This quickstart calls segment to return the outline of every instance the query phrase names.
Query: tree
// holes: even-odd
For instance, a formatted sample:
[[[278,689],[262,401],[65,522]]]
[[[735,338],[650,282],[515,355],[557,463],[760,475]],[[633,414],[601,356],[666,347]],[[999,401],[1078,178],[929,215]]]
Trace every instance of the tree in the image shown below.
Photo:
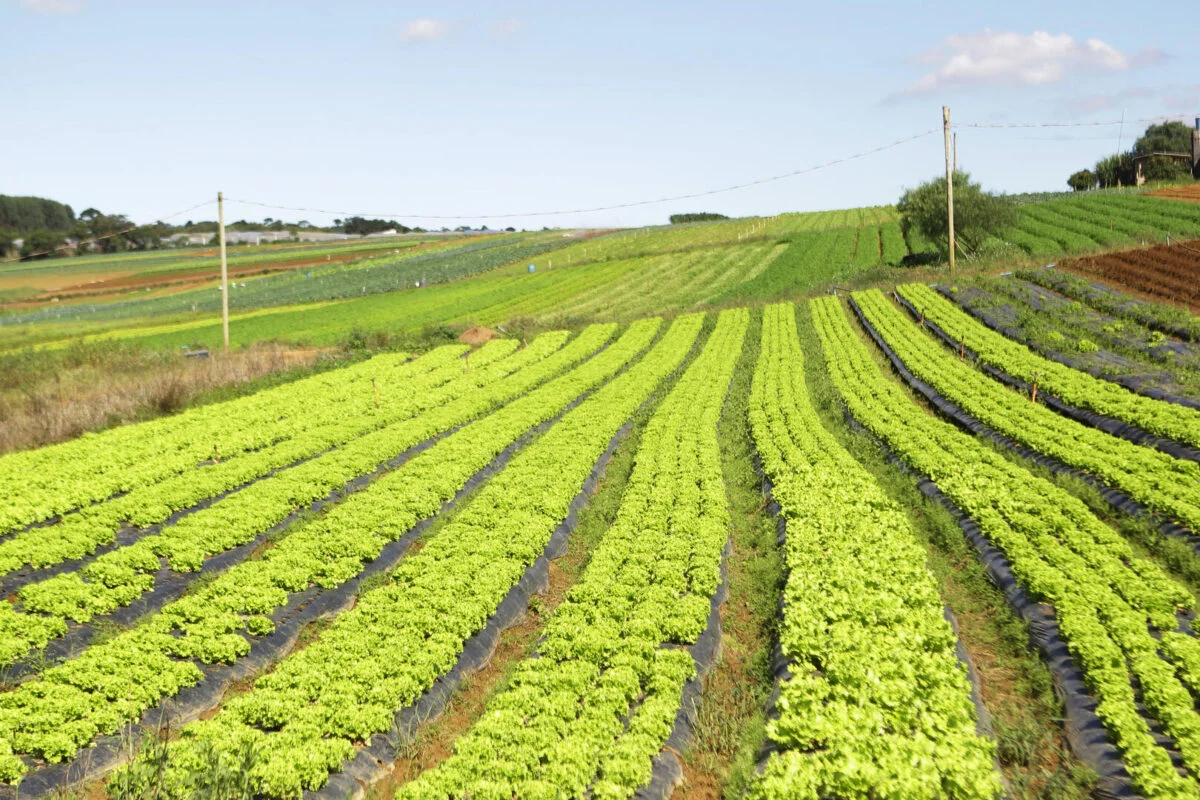
[[[1158,152],[1183,153],[1190,153],[1192,132],[1188,126],[1178,121],[1173,121],[1149,126],[1141,137],[1136,140],[1133,149],[1134,155],[1140,156]]]
[[[1018,211],[1011,202],[1004,198],[984,191],[979,184],[971,183],[969,173],[960,171],[954,173],[954,201],[956,237],[961,248],[968,253],[977,252],[986,239],[1016,224]],[[946,186],[946,178],[939,178],[906,191],[896,205],[901,215],[901,227],[905,234],[913,229],[933,243],[944,253],[948,252],[948,236]]]
[[[61,256],[63,252],[57,249],[62,243],[63,235],[44,229],[40,229],[31,232],[25,237],[21,250],[22,260],[28,260]]]
[[[356,216],[348,218],[343,221],[343,231],[348,234],[366,235],[372,233],[394,230],[404,234],[412,229],[393,221],[381,219],[368,219]]]
[[[1120,153],[1099,160],[1094,168],[1100,187],[1109,188],[1123,185],[1127,186],[1136,184],[1136,172],[1131,153]]]
[[[70,206],[47,199],[35,197],[20,197],[0,195],[0,229],[23,233],[40,229],[67,232],[75,221],[75,216]]]
[[[1085,191],[1096,187],[1097,179],[1096,174],[1089,170],[1085,169],[1076,172],[1070,176],[1067,182],[1069,187],[1074,191]]]
[[[671,224],[680,224],[728,219],[727,215],[709,212],[700,212],[698,213],[686,213],[670,215],[669,220]]]
[[[13,245],[16,237],[12,233],[0,230],[0,257],[7,257],[14,249]]]

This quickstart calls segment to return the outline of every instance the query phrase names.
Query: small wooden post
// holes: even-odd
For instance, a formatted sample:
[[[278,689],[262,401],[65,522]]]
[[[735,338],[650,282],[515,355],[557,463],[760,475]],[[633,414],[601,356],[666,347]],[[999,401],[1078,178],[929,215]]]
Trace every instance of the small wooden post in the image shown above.
[[[214,455],[213,457],[214,463],[219,463],[220,461],[218,446],[215,442],[214,444]]]
[[[373,390],[375,407],[379,409],[380,403],[379,396],[375,378],[371,379]]]
[[[1034,376],[1031,389],[1031,402],[1036,403],[1037,398],[1038,384],[1038,380],[1040,376],[1040,373],[1035,373]]]
[[[965,360],[965,338],[960,338],[960,360]]]

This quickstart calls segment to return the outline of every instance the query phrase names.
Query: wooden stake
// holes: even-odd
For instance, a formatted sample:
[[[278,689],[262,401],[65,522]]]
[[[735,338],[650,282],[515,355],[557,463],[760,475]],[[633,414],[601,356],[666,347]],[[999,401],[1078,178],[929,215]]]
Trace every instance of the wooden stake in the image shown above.
[[[213,458],[215,463],[219,463],[220,461],[219,453],[218,449],[218,445],[214,443],[214,454]]]
[[[960,360],[965,360],[965,339],[960,339]]]

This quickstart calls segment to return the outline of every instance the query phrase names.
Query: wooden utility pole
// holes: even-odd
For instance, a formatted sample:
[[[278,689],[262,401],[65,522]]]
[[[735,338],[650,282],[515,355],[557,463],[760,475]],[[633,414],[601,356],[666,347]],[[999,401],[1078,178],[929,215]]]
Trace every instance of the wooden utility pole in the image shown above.
[[[223,345],[226,352],[229,348],[229,317],[228,313],[229,303],[229,290],[227,265],[226,241],[223,208],[223,193],[218,191],[218,207],[219,241],[221,268],[222,314]]]
[[[950,274],[953,275],[955,266],[955,251],[956,247],[954,221],[953,184],[954,170],[952,160],[950,110],[948,106],[943,106],[943,119],[945,146],[947,190],[947,206],[949,265]]]
[[[957,132],[953,132],[953,170],[955,173],[958,171],[957,162]]]

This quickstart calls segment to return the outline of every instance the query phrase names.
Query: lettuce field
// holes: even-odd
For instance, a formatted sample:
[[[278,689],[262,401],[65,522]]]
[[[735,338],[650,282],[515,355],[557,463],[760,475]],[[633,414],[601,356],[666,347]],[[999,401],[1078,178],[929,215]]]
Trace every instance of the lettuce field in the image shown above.
[[[345,365],[0,458],[0,796],[20,797],[199,798],[768,798],[773,799],[1200,798],[1200,645],[1193,627],[1200,581],[1200,358],[1181,248],[1136,249],[1044,268],[950,276],[906,272],[926,245],[903,233],[892,208],[867,208],[564,237],[556,231],[457,241],[271,276],[245,293],[232,330],[240,343],[302,329],[309,341],[331,341],[351,327],[397,331],[491,323],[499,334],[484,344],[413,338],[421,346],[381,348]],[[1028,255],[1127,245],[1147,231],[1200,234],[1193,205],[1119,194],[1025,204],[1011,241]],[[162,296],[10,312],[5,341],[53,349],[81,336],[159,346],[209,342],[211,320],[187,311],[192,289]]]

